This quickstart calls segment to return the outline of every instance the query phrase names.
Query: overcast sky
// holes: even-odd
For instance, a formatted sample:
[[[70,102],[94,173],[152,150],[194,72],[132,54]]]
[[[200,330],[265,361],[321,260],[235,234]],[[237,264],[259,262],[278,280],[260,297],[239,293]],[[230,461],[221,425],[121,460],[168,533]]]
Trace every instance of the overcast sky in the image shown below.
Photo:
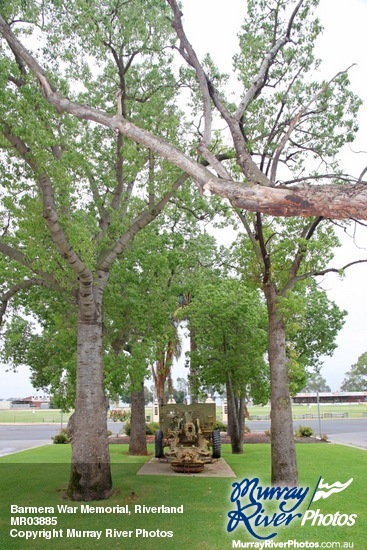
[[[323,60],[322,73],[323,78],[330,78],[338,72],[356,63],[350,72],[351,87],[366,103],[367,59],[364,45],[366,32],[367,12],[367,0],[321,0],[318,13],[324,26],[324,33],[318,44],[318,56]],[[346,323],[337,340],[338,347],[332,358],[326,358],[322,373],[334,392],[339,389],[345,373],[363,352],[367,351],[366,328],[367,293],[365,287],[367,279],[367,263],[348,269],[343,281],[336,275],[328,275],[322,282],[330,297],[342,308],[348,311]],[[243,19],[245,4],[244,0],[228,0],[224,3],[220,0],[183,0],[183,8],[185,29],[190,40],[200,57],[209,50],[214,60],[224,72],[230,72],[232,54],[237,46],[236,34]],[[357,141],[344,151],[342,157],[343,163],[351,174],[358,176],[367,163],[367,105],[363,105],[359,118],[360,130]],[[1,370],[0,398],[33,395],[34,391],[29,380],[29,371],[25,366],[15,374],[6,372],[4,365]],[[342,267],[345,263],[358,259],[367,258],[367,228],[358,228],[354,240],[349,237],[343,238],[343,247],[337,251],[332,267]],[[186,372],[179,368],[175,374],[181,376]]]

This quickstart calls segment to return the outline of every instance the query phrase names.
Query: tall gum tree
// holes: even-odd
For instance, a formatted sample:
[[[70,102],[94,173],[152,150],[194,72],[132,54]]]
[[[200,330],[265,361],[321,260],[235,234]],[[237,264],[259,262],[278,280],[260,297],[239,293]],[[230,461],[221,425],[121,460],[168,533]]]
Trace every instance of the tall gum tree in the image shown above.
[[[112,266],[122,256],[137,234],[155,219],[187,177],[155,156],[150,149],[138,147],[120,133],[110,132],[101,126],[68,117],[54,111],[43,97],[36,80],[14,48],[10,47],[1,50],[1,120],[0,124],[1,174],[4,185],[1,214],[6,222],[0,243],[0,250],[11,277],[3,281],[2,310],[4,314],[10,298],[35,286],[44,286],[72,298],[78,310],[75,414],[71,417],[72,460],[68,494],[74,500],[106,499],[112,492],[106,424],[107,408],[102,357],[102,339],[104,315],[103,299]],[[171,140],[176,140],[179,114],[173,98],[177,84],[169,68],[169,53],[165,48],[170,42],[170,29],[159,2],[136,2],[124,4],[120,11],[114,10],[114,4],[89,3],[86,10],[80,11],[79,3],[50,4],[41,8],[29,1],[21,14],[16,3],[1,7],[8,24],[20,36],[29,32],[45,67],[57,86],[76,100],[88,100],[93,107],[120,114],[126,120],[139,120],[146,128]],[[158,16],[162,27],[151,33]],[[160,118],[151,118],[149,112],[159,112]]]
[[[318,20],[311,14],[317,2],[249,2],[247,18],[240,34],[240,50],[234,59],[234,66],[246,90],[237,105],[230,104],[224,95],[215,67],[207,61],[200,63],[184,29],[182,14],[174,0],[168,0],[173,12],[173,25],[179,40],[178,48],[186,63],[195,71],[203,105],[204,128],[198,149],[220,178],[227,181],[241,172],[245,179],[244,183],[256,182],[256,193],[266,194],[269,189],[274,201],[271,211],[260,199],[256,206],[247,204],[239,208],[238,194],[228,195],[246,230],[261,269],[261,283],[268,309],[268,353],[270,369],[272,414],[272,483],[280,485],[298,484],[297,464],[294,444],[290,394],[289,362],[285,311],[291,302],[290,296],[298,283],[325,267],[330,247],[334,244],[330,231],[327,240],[318,238],[316,246],[312,245],[319,225],[325,225],[329,217],[342,217],[346,214],[324,210],[323,215],[306,221],[291,221],[287,229],[283,229],[282,260],[276,260],[280,229],[275,220],[263,219],[266,212],[288,216],[313,214],[310,200],[299,192],[300,187],[317,194],[315,183],[335,180],[346,191],[345,182],[353,180],[341,172],[334,157],[343,145],[353,140],[357,127],[354,119],[361,101],[348,90],[348,70],[343,70],[328,82],[311,80],[320,62],[314,58],[315,41],[321,29]],[[219,163],[213,153],[212,127],[213,121],[213,106],[226,122],[236,157],[235,165]],[[288,190],[284,203],[272,192]],[[220,186],[212,181],[205,188],[218,190]],[[246,214],[246,210],[258,210],[255,215]],[[330,186],[322,186],[326,194]],[[298,192],[292,194],[295,185]]]
[[[267,304],[268,320],[268,357],[270,372],[272,482],[277,485],[298,484],[298,472],[294,440],[291,396],[303,387],[306,374],[306,367],[317,366],[321,355],[331,354],[335,347],[334,340],[343,323],[344,312],[328,301],[325,292],[317,288],[314,279],[318,274],[325,273],[324,268],[333,256],[333,248],[338,244],[331,224],[320,218],[306,222],[301,218],[277,220],[265,216],[238,213],[248,234],[237,242],[234,256],[239,263],[245,280],[252,279],[263,292]]]

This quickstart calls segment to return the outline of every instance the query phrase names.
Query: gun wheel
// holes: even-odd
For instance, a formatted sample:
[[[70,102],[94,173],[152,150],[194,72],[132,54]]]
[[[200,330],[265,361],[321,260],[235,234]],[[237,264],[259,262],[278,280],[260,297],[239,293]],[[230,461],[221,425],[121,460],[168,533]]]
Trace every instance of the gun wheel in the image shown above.
[[[214,429],[212,433],[212,458],[217,459],[221,458],[221,445],[220,432],[218,429]]]
[[[158,430],[155,435],[155,457],[158,458],[164,458],[163,445],[163,434],[162,430]]]

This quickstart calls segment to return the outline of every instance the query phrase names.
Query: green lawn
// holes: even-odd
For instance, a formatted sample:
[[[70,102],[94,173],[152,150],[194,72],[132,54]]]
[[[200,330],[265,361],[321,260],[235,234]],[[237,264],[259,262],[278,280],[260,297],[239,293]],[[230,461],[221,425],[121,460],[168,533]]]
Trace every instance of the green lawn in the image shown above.
[[[0,410],[0,423],[50,423],[61,424],[62,421],[65,426],[71,413],[63,413],[58,409],[39,409],[41,410],[33,409],[32,410],[26,409],[13,409],[9,410]]]
[[[333,413],[342,414],[347,413],[349,418],[361,418],[367,415],[367,403],[361,404],[332,404],[320,405],[320,413],[321,415]],[[293,416],[298,420],[299,416],[303,416],[315,418],[318,414],[317,404],[305,405],[301,405],[293,404],[292,409]],[[270,414],[270,406],[249,406],[248,408],[249,412],[252,417],[268,415]]]
[[[194,550],[219,550],[232,548],[232,541],[256,542],[241,524],[231,533],[227,533],[228,512],[235,509],[229,499],[234,479],[221,478],[155,476],[140,476],[136,474],[147,457],[132,457],[127,454],[127,445],[111,445],[111,456],[115,493],[110,500],[91,504],[95,506],[129,506],[133,514],[83,514],[78,503],[76,513],[62,514],[57,512],[57,504],[75,505],[62,499],[68,478],[70,454],[70,446],[52,445],[0,458],[1,485],[0,500],[1,517],[0,522],[1,535],[0,550],[14,549],[67,548],[72,550],[100,548],[119,549],[144,549],[149,550],[190,548]],[[286,527],[278,527],[275,542],[291,540],[317,542],[353,542],[356,550],[366,550],[366,534],[367,506],[365,496],[367,473],[367,452],[357,449],[329,444],[298,444],[297,449],[301,487],[309,486],[310,490],[302,506],[302,513],[307,509],[313,491],[321,475],[327,483],[345,482],[353,476],[354,482],[343,492],[312,504],[310,508],[324,514],[358,514],[355,526],[312,526],[309,521],[302,527],[299,518]],[[33,531],[41,530],[52,531],[52,526],[10,526],[10,504],[20,506],[51,506],[56,508],[57,530],[63,529],[64,538],[29,540],[9,537],[10,529]],[[234,471],[238,481],[260,477],[262,486],[270,485],[270,445],[246,445],[244,455],[231,456],[229,446],[223,445],[223,455]],[[134,504],[149,506],[184,506],[184,514],[134,514]],[[102,530],[103,534],[100,540],[88,538],[66,538],[66,529]],[[135,529],[150,531],[173,531],[173,538],[135,537]],[[105,538],[105,529],[133,531],[132,538]],[[275,529],[258,527],[261,537]]]
[[[60,409],[26,410],[0,410],[0,423],[48,423],[61,424],[61,420],[65,425],[71,413],[61,413]],[[320,410],[321,414],[339,413],[348,413],[348,418],[359,418],[366,417],[367,413],[367,403],[363,404],[351,405],[321,405]],[[304,420],[299,417],[304,415],[309,418],[311,417],[315,418],[318,412],[316,403],[309,406],[293,405],[292,409],[295,420]],[[252,417],[260,416],[263,417],[270,414],[270,406],[249,406],[249,412]],[[220,421],[222,414],[222,408],[217,406],[217,417]],[[151,407],[146,407],[146,416],[152,416],[152,411]]]

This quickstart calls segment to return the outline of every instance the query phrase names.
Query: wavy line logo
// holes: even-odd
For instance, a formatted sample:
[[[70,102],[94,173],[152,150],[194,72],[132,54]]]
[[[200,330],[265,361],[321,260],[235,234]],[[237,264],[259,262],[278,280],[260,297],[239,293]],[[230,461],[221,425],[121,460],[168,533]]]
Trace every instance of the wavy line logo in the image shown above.
[[[326,483],[322,477],[320,477],[312,498],[310,504],[318,500],[327,498],[333,494],[338,493],[343,491],[353,482],[353,478],[350,479],[344,484],[338,481],[337,481],[330,485]]]

